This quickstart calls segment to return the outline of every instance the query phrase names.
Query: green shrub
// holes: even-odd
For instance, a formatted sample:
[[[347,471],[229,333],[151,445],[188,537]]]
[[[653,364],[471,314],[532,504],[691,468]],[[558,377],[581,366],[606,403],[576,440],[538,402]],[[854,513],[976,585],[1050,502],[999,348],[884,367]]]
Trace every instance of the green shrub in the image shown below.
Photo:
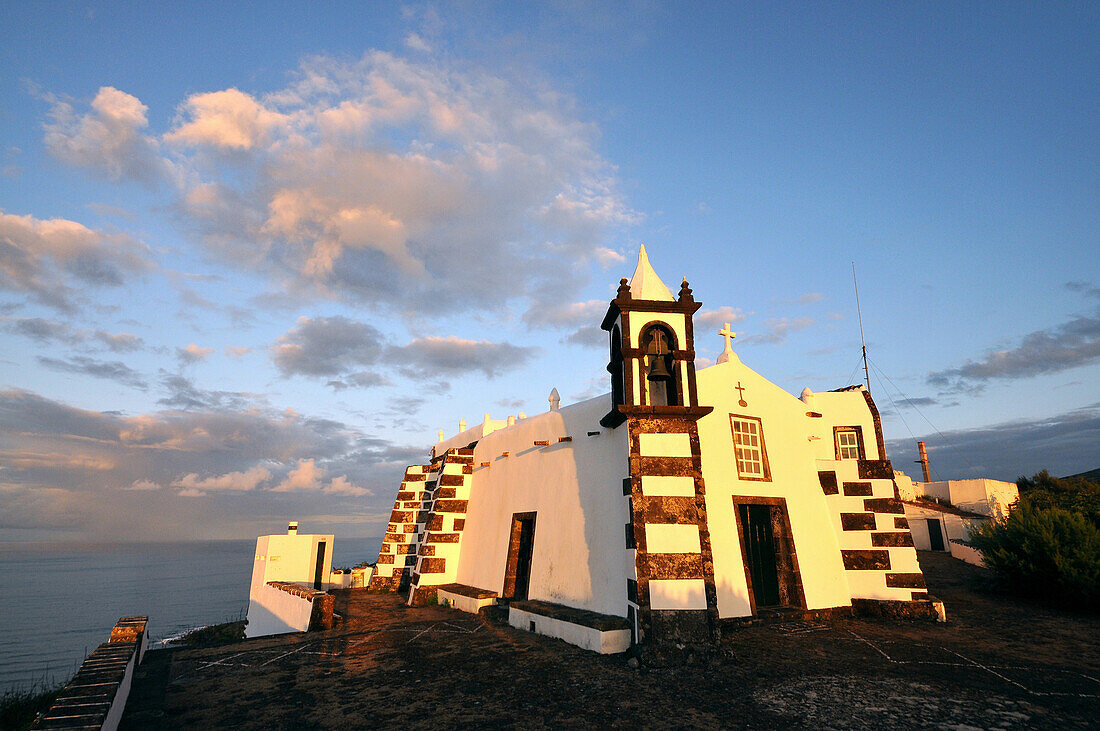
[[[994,572],[1004,587],[1013,592],[1080,607],[1100,609],[1100,528],[1085,515],[1055,507],[1037,507],[1024,497],[1004,522],[987,522],[970,535],[969,543],[983,553],[984,564]]]
[[[1040,509],[1055,508],[1082,514],[1091,520],[1095,525],[1100,526],[1100,484],[1084,477],[1057,478],[1050,475],[1045,469],[1030,478],[1021,476],[1017,481],[1021,501]]]

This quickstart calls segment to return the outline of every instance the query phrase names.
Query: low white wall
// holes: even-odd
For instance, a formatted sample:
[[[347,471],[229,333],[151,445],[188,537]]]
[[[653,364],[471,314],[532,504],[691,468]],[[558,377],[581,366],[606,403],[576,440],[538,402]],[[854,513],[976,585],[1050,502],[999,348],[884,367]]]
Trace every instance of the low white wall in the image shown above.
[[[927,520],[932,519],[940,521],[941,532],[944,542],[944,551],[949,550],[948,542],[952,540],[961,541],[967,540],[972,529],[981,523],[982,519],[969,519],[953,514],[912,505],[905,504],[905,515],[910,525],[910,529],[916,550],[932,550],[928,530]]]
[[[949,548],[951,556],[977,566],[984,566],[983,557],[980,551],[972,547],[957,541],[953,540],[949,542]]]
[[[339,589],[350,588],[353,584],[353,575],[352,570],[342,571],[335,570],[330,573],[328,582],[326,584],[326,589]]]
[[[250,599],[247,617],[246,637],[250,638],[281,633],[300,632],[308,630],[312,609],[312,601],[289,593],[266,584],[254,591]]]
[[[471,597],[441,589],[437,591],[439,603],[446,605],[464,612],[475,614],[479,612],[481,608],[495,604],[496,599],[492,597],[479,598]]]
[[[630,629],[600,631],[596,629],[510,607],[509,612],[509,624],[515,628],[530,631],[533,625],[535,633],[560,639],[576,646],[602,654],[611,654],[623,652],[630,648],[631,634]]]
[[[353,588],[366,588],[369,584],[374,572],[375,567],[367,566],[369,567],[360,567],[352,569],[350,586]]]

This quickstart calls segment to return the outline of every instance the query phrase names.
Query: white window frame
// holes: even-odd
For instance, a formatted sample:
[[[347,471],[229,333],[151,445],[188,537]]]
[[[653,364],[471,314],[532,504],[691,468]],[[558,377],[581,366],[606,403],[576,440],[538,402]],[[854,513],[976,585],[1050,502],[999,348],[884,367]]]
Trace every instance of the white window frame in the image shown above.
[[[861,435],[859,430],[853,427],[838,427],[836,430],[836,446],[838,459],[842,460],[861,459]],[[844,438],[850,435],[852,444],[844,444]]]
[[[757,418],[730,414],[731,432],[734,450],[734,460],[739,478],[743,480],[770,481],[771,478],[761,420]],[[750,427],[747,429],[739,429],[738,424]],[[750,443],[754,437],[757,444]]]

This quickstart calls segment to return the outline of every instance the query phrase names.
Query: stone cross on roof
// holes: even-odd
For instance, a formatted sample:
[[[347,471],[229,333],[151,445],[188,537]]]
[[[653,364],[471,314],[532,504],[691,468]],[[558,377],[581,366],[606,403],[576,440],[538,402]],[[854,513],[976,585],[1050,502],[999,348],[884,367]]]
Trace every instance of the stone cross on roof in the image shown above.
[[[731,330],[731,323],[727,322],[723,329],[719,330],[718,334],[723,336],[725,340],[724,350],[717,358],[716,363],[721,363],[728,362],[734,354],[732,350],[731,343],[732,339],[736,337],[736,333]]]

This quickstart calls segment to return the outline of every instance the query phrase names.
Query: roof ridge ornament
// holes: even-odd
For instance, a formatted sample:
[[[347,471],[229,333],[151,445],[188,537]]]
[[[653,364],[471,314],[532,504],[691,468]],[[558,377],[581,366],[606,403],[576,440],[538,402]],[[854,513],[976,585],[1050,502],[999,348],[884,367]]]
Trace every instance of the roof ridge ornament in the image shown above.
[[[716,363],[719,364],[731,361],[738,362],[738,358],[732,350],[731,343],[732,339],[736,337],[737,333],[732,331],[732,323],[726,322],[723,329],[719,330],[718,334],[723,336],[725,340],[725,344],[723,352],[716,358]]]

